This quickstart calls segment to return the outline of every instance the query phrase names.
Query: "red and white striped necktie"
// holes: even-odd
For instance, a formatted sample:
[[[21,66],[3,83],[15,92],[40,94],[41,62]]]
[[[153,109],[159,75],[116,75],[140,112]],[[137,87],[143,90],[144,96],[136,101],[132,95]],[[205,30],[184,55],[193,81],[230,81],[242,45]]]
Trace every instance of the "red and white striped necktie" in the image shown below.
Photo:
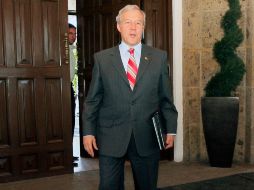
[[[134,48],[131,48],[129,49],[130,57],[128,61],[127,70],[127,78],[128,78],[131,89],[133,90],[134,87],[136,82],[136,78],[138,71],[138,69],[135,61],[134,54]]]

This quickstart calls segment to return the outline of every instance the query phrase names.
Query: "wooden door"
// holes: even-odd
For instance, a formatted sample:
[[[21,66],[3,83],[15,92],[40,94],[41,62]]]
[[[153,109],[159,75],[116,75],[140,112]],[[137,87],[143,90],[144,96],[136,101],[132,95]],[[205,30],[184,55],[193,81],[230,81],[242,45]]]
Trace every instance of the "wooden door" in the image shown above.
[[[142,2],[141,0],[141,5],[142,9],[146,12],[146,20],[145,37],[144,42],[148,45],[167,51],[168,55],[168,62],[170,70],[171,93],[173,89],[172,87],[173,77],[173,47],[172,49],[173,44],[172,23],[172,0],[143,0]],[[170,149],[161,151],[161,159],[173,160],[173,150],[172,148]]]
[[[67,29],[67,0],[0,0],[0,112],[0,182],[9,181],[27,178],[53,175],[72,172],[72,148],[70,98],[70,87],[68,57],[68,45],[65,37]]]
[[[146,27],[143,42],[148,45],[167,51],[169,56],[169,63],[171,70],[171,79],[172,77],[172,9],[172,0],[86,0],[88,1],[77,0],[78,31],[78,50],[79,58],[78,62],[79,84],[80,116],[82,116],[83,107],[83,102],[87,94],[90,85],[93,63],[93,54],[101,50],[115,46],[121,42],[119,34],[116,28],[116,23],[115,19],[120,9],[128,4],[135,4],[141,7],[146,13]],[[173,151],[167,151],[162,153],[162,158],[173,159]],[[87,156],[82,144],[82,135],[81,136],[81,156]],[[82,125],[82,117],[80,117],[80,125]],[[81,133],[82,134],[82,127],[79,128]],[[84,79],[85,81],[85,88],[84,85]]]
[[[141,0],[141,5],[142,9],[146,12],[146,19],[145,38],[144,40],[146,44],[156,48],[161,49],[167,51],[168,55],[168,59],[170,68],[170,76],[172,80],[173,78],[173,68],[172,70],[173,65],[172,60],[173,62],[173,47],[172,49],[173,44],[172,23],[172,0],[143,0],[142,2]]]

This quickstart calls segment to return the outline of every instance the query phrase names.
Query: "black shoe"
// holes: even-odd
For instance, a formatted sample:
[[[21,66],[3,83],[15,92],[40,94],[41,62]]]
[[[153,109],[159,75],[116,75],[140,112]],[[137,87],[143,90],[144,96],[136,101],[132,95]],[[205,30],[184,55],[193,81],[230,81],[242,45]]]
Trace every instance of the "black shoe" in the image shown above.
[[[79,159],[79,157],[77,157],[73,156],[73,161],[78,161]]]
[[[78,163],[73,162],[73,167],[78,167]]]

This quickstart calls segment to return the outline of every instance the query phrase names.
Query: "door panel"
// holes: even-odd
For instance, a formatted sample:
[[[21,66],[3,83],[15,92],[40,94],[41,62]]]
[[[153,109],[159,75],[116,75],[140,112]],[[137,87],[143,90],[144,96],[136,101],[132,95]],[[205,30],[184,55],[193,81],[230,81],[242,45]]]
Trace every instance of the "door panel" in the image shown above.
[[[0,16],[0,42],[3,42],[4,38],[3,40],[3,19],[2,14],[3,16],[2,11],[3,9],[2,4],[2,0],[0,0],[0,11],[1,9]],[[4,60],[4,51],[3,53],[4,47],[4,43],[0,43],[0,67],[3,67],[5,63]]]
[[[168,59],[170,68],[170,73],[171,81],[172,83],[173,75],[173,68],[172,70],[173,65],[172,60],[173,62],[173,51],[172,47],[173,45],[172,24],[172,0],[147,0],[142,2],[142,4],[146,13],[147,18],[146,20],[145,39],[145,43],[148,45],[167,51],[168,55]]]
[[[0,113],[1,111],[0,118],[0,124],[1,128],[0,139],[0,146],[3,147],[8,147],[9,145],[9,138],[8,127],[9,129],[8,123],[7,110],[8,98],[7,100],[6,80],[0,80]]]
[[[64,58],[68,58],[67,40],[65,36],[67,29],[67,0],[0,0],[0,112],[0,182],[3,182],[28,178],[35,177],[47,176],[72,172],[72,148],[71,125],[69,68],[68,61]]]
[[[55,12],[58,8],[58,3],[57,3],[53,1],[45,1],[43,2],[42,3],[42,10],[43,30],[43,34],[42,39],[44,39],[44,54],[45,64],[48,65],[58,65],[60,64],[59,59],[60,58],[59,54],[59,50],[58,45],[59,47],[59,42],[58,38],[55,37],[58,36],[58,32],[59,25],[57,24],[58,22],[59,17],[57,16]]]
[[[146,30],[145,29],[146,44],[155,47],[166,50],[168,44],[164,42],[167,38],[166,28],[167,24],[167,20],[165,16],[165,11],[167,7],[166,5],[166,1],[164,0],[151,0],[153,1],[148,1],[144,2],[144,10],[146,10],[147,19]]]
[[[17,65],[22,66],[22,65],[27,66],[31,66],[32,64],[32,47],[31,38],[32,34],[31,25],[31,5],[28,1],[20,0],[15,3],[14,11],[15,15],[16,28],[15,33],[16,31],[16,40],[17,60]]]
[[[18,100],[17,104],[18,108],[17,107],[18,118],[18,122],[20,137],[20,146],[24,147],[27,146],[34,145],[38,144],[38,139],[36,131],[35,112],[34,90],[34,83],[33,79],[20,79],[18,80],[17,81],[17,94]]]
[[[62,106],[61,101],[62,103],[61,96],[61,83],[60,79],[46,79],[45,84],[45,91],[46,97],[45,101],[46,111],[46,116],[45,120],[46,120],[45,124],[47,129],[47,143],[53,143],[58,141],[59,142],[63,141],[63,132],[61,128],[62,126],[62,113],[61,115]]]

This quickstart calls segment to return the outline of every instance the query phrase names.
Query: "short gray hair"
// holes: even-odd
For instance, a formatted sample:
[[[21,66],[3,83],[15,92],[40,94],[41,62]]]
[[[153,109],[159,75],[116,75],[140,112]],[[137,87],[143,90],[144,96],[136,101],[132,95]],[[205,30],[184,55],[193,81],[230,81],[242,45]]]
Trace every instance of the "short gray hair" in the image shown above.
[[[127,11],[133,10],[137,10],[141,12],[140,13],[143,15],[144,21],[144,23],[143,23],[145,27],[145,22],[146,16],[145,12],[138,7],[140,6],[134,5],[127,5],[121,9],[116,17],[116,21],[119,25],[122,14],[126,12]]]

